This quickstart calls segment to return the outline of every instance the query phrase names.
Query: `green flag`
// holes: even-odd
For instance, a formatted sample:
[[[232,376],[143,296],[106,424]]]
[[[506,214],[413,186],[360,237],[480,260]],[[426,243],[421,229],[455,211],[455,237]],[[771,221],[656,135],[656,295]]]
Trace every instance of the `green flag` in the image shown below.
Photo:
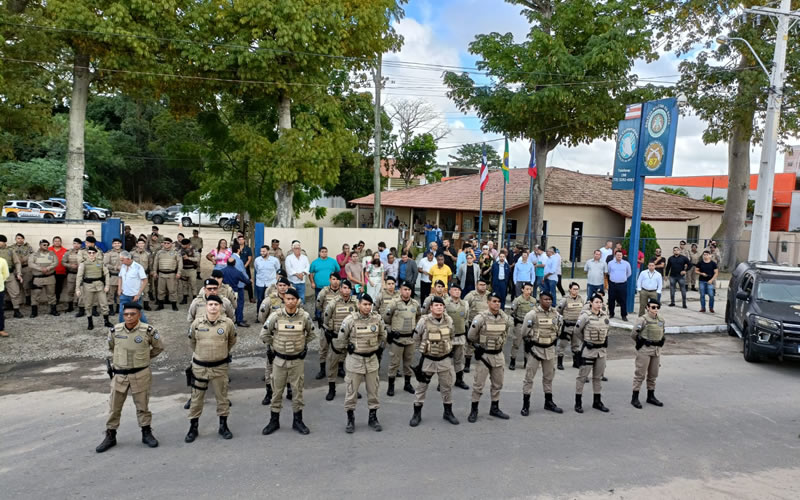
[[[503,157],[502,170],[504,177],[505,183],[509,183],[509,145],[507,137],[505,139],[505,148]]]

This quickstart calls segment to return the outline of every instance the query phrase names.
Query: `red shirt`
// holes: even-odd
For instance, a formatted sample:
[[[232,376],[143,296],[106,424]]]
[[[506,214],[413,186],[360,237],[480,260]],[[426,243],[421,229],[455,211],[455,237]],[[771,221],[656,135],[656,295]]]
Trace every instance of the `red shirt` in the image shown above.
[[[347,274],[345,270],[345,266],[349,259],[349,254],[340,253],[336,257],[337,263],[339,264],[340,268],[339,276],[343,279],[347,279]]]
[[[67,272],[66,268],[63,266],[62,261],[64,254],[68,251],[66,247],[62,246],[58,251],[52,246],[50,246],[49,249],[51,251],[57,256],[57,261],[58,263],[55,269],[55,273],[61,275],[65,275]]]

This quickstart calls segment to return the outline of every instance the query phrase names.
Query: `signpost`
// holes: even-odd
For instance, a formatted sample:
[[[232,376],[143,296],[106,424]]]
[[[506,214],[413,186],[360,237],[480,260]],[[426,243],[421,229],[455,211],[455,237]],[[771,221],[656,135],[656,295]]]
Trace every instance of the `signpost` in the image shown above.
[[[643,204],[645,176],[671,176],[677,128],[678,108],[677,98],[668,98],[639,104],[629,105],[626,109],[626,119],[619,122],[612,189],[628,190],[633,189],[634,195],[628,255],[632,273],[628,282],[627,299],[628,313],[633,312],[638,274],[638,260],[641,219]]]

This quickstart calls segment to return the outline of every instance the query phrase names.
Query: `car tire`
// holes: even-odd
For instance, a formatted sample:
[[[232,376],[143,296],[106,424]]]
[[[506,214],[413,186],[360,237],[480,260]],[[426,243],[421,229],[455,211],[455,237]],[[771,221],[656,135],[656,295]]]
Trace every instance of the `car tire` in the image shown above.
[[[16,212],[10,212],[5,216],[8,218],[18,218],[18,216]]]
[[[163,224],[164,220],[163,219],[160,215],[154,215],[151,220],[152,223],[158,225]]]
[[[756,363],[761,361],[761,357],[752,351],[752,341],[750,337],[749,333],[746,333],[743,340],[743,356],[746,361],[752,363]],[[747,331],[745,326],[745,332]]]
[[[224,217],[219,219],[218,224],[219,227],[224,229],[225,224],[228,222],[228,218]]]
[[[52,219],[54,218],[52,214],[44,214],[43,218],[46,219]]]
[[[91,220],[99,220],[99,218],[98,214],[94,213],[90,213],[88,218]]]
[[[183,217],[181,220],[181,222],[182,226],[187,227],[191,227],[193,226],[193,222],[191,218],[189,217]]]

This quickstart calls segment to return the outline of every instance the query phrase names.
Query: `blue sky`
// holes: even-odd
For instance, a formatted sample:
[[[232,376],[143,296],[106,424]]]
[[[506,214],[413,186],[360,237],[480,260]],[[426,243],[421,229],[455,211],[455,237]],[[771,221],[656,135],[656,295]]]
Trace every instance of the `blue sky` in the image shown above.
[[[405,39],[404,45],[399,53],[385,56],[386,61],[410,61],[442,65],[474,67],[476,59],[468,51],[468,45],[477,34],[494,32],[512,32],[517,40],[523,40],[528,30],[528,22],[520,13],[520,7],[498,0],[411,0],[405,7],[406,17],[395,26]],[[441,81],[441,72],[430,70],[415,70],[384,67],[384,74],[389,80],[383,99],[384,104],[400,99],[424,99],[434,107],[441,118],[451,129],[451,134],[440,142],[439,162],[447,162],[447,153],[453,153],[459,144],[498,138],[497,134],[484,134],[480,129],[480,121],[471,113],[464,117],[445,95],[445,88]],[[727,173],[727,144],[703,145],[701,137],[705,124],[694,115],[680,118],[673,175],[703,175]],[[548,166],[556,166],[588,173],[603,174],[613,169],[614,145],[611,141],[596,141],[591,144],[573,148],[559,146],[548,156]],[[669,54],[665,54],[658,60],[649,64],[639,61],[633,71],[642,77],[677,75],[677,59]],[[511,166],[527,167],[529,143],[515,140],[510,147]],[[761,151],[760,145],[751,148],[751,171],[756,172]],[[776,166],[776,171],[782,171],[783,155],[779,153]],[[494,142],[497,149],[502,150],[502,142]]]

